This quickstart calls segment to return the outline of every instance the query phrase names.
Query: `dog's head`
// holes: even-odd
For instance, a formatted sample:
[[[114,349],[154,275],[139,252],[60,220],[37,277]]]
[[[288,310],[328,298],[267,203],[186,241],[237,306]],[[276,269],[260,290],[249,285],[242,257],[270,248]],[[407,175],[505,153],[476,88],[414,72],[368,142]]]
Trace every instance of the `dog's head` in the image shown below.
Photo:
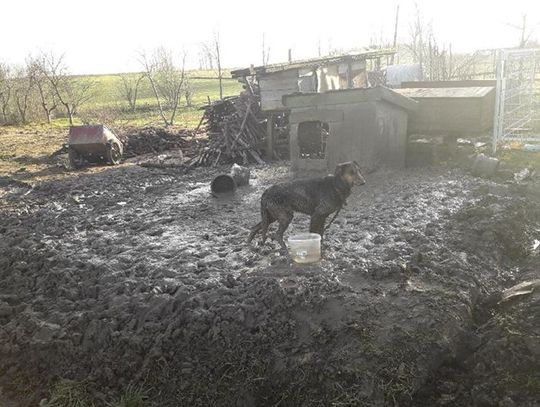
[[[335,176],[339,178],[344,181],[347,185],[351,187],[355,185],[362,185],[366,182],[360,171],[360,165],[355,161],[342,163],[337,165],[335,172]]]

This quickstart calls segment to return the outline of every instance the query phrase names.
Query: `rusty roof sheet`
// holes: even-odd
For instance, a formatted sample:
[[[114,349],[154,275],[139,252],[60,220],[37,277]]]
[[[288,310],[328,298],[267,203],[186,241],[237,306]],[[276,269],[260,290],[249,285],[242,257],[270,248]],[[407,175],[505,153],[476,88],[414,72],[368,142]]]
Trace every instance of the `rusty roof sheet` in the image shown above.
[[[353,62],[393,55],[396,53],[396,49],[372,49],[359,52],[335,56],[300,60],[284,63],[280,63],[242,69],[232,70],[231,74],[233,78],[238,77],[254,75],[266,75],[293,69],[308,68],[314,68],[331,64]]]

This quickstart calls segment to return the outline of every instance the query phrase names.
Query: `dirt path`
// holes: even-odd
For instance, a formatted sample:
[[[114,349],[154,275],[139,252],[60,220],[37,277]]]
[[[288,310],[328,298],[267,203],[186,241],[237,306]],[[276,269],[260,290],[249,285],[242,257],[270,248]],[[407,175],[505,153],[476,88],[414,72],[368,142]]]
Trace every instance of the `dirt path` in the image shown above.
[[[0,223],[0,344],[0,384],[19,397],[21,405],[31,405],[47,395],[46,391],[58,377],[86,381],[98,403],[108,400],[131,383],[142,384],[157,406],[347,405],[409,404],[435,370],[461,352],[463,343],[474,322],[472,316],[477,300],[517,280],[516,257],[531,244],[531,232],[538,229],[538,209],[525,200],[523,188],[498,184],[469,177],[458,170],[409,170],[401,172],[380,171],[367,177],[368,184],[354,192],[347,206],[329,232],[325,257],[318,266],[294,267],[279,257],[277,244],[251,248],[244,244],[249,227],[258,221],[258,199],[264,187],[290,176],[286,166],[257,168],[252,184],[229,198],[214,198],[209,192],[208,183],[217,172],[200,169],[188,174],[126,166],[59,182],[43,183],[31,191],[14,186],[4,190]],[[296,217],[289,232],[307,230],[307,217]]]

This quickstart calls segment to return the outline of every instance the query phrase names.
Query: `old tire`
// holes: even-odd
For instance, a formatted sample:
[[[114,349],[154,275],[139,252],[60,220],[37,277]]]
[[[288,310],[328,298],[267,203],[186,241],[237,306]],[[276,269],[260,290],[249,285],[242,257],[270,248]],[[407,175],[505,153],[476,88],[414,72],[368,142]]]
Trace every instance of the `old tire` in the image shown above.
[[[120,146],[119,144],[115,142],[111,142],[108,147],[107,150],[106,158],[108,163],[112,165],[118,165],[120,162],[122,155],[121,151]]]
[[[81,154],[74,149],[72,146],[68,147],[68,155],[70,167],[73,169],[77,169],[83,166],[84,160]]]

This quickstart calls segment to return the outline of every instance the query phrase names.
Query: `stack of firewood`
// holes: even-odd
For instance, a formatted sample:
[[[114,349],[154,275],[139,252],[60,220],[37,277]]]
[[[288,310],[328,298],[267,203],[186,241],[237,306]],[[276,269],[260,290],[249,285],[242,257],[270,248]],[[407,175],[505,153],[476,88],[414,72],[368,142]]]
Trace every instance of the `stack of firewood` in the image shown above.
[[[204,112],[201,122],[201,128],[205,128],[208,136],[208,143],[191,162],[190,166],[215,166],[219,164],[232,163],[246,164],[252,162],[261,164],[265,162],[261,158],[260,145],[265,136],[265,119],[261,114],[259,96],[249,87],[239,95],[223,99],[209,104],[203,108]]]

